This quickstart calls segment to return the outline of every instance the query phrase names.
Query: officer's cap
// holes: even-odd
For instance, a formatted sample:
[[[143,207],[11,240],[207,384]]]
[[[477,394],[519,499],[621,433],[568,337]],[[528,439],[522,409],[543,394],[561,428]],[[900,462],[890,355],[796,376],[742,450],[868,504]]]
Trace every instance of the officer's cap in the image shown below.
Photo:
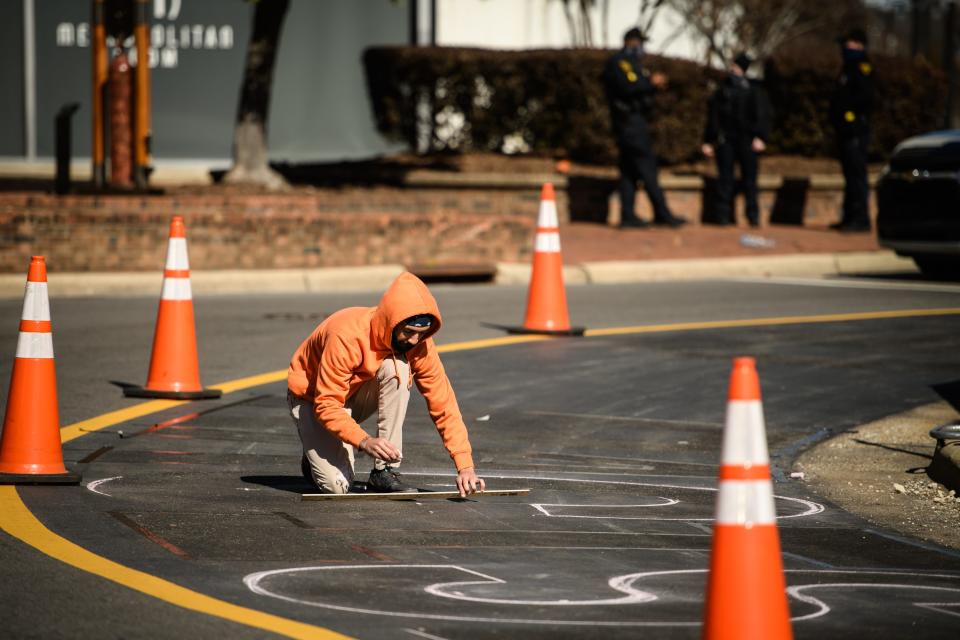
[[[623,37],[624,41],[635,39],[645,42],[649,39],[638,28],[634,27],[626,32]]]

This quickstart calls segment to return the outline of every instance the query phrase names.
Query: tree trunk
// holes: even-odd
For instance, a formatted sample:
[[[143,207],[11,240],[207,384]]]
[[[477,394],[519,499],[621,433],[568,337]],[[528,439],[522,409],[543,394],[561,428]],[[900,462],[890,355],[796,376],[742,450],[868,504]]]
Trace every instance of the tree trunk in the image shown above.
[[[240,94],[233,144],[233,167],[224,177],[225,182],[257,184],[273,189],[285,188],[287,184],[283,177],[268,166],[267,139],[266,128],[275,60],[283,22],[290,0],[256,0],[251,37],[248,46],[243,81]]]

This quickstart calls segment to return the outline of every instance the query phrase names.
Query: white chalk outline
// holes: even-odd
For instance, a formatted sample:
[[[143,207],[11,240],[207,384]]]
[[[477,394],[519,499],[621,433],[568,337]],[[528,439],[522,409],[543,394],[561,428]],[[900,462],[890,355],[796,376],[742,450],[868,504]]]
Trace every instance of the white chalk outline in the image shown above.
[[[570,518],[628,520],[649,519],[633,516],[584,515],[560,514],[551,513],[549,507],[555,507],[582,509],[615,509],[638,508],[648,508],[670,506],[679,503],[679,500],[658,496],[655,498],[664,501],[656,504],[628,504],[624,505],[616,504],[573,504],[551,503],[531,503],[530,506],[544,514],[545,516],[555,518]]]
[[[271,592],[259,584],[263,579],[271,576],[312,571],[329,571],[367,569],[452,569],[483,578],[483,580],[437,583],[424,588],[427,593],[471,602],[502,604],[535,604],[539,606],[546,603],[515,600],[474,599],[460,594],[456,596],[442,592],[442,587],[482,584],[508,584],[507,581],[456,565],[418,564],[378,564],[372,565],[318,566],[270,570],[249,574],[243,578],[244,584],[254,593],[297,604],[352,613],[408,618],[466,622],[526,624],[572,626],[629,627],[687,627],[700,626],[702,621],[630,621],[525,619],[521,618],[466,616],[388,611],[313,602]],[[802,591],[820,588],[884,588],[958,592],[958,602],[912,602],[910,605],[960,618],[958,613],[936,608],[960,606],[960,587],[940,587],[923,585],[863,583],[843,583],[815,584],[788,586],[786,593],[818,609],[812,613],[790,618],[793,623],[821,617],[832,611],[828,604],[813,596],[803,595]],[[608,581],[608,585],[621,591],[625,589],[650,595],[647,599],[629,604],[642,604],[660,599],[654,594],[633,589],[633,583],[644,578],[690,574],[707,574],[707,569],[644,572],[615,576]],[[869,575],[960,580],[960,574],[937,574],[893,571],[834,569],[825,570],[802,569],[784,571],[789,574],[828,574]],[[552,601],[559,605],[569,605],[575,602]]]
[[[960,588],[942,587],[935,587],[923,585],[860,583],[823,583],[819,584],[798,585],[787,588],[787,593],[804,603],[810,604],[818,608],[816,612],[791,619],[795,622],[813,619],[824,616],[832,610],[828,605],[818,598],[804,594],[803,592],[815,589],[832,588],[880,588],[940,591],[950,591],[960,594]],[[951,616],[960,617],[960,613],[938,609],[937,606],[960,606],[960,598],[954,603],[941,602],[937,603],[913,602],[909,603],[913,606],[934,611]],[[899,574],[903,575],[926,575],[924,574]]]
[[[700,487],[655,483],[558,477],[554,476],[538,476],[519,474],[506,475],[502,474],[480,474],[484,479],[516,479],[601,484],[608,484],[624,486],[637,486],[667,488],[697,491],[718,491],[717,487]],[[773,498],[802,504],[808,509],[800,513],[785,515],[777,515],[777,520],[810,516],[825,512],[825,507],[821,504],[808,500],[773,494]],[[637,517],[631,519],[644,520],[692,522],[699,521],[713,522],[715,517],[703,518],[695,518],[689,517],[677,518],[648,517],[644,518]],[[411,476],[442,476],[442,473],[415,472],[405,472],[404,475]],[[529,506],[536,508],[533,504]]]
[[[411,635],[415,635],[419,637],[425,638],[428,640],[447,640],[447,639],[418,630],[407,628],[403,630]]]
[[[89,482],[86,484],[86,488],[91,491],[98,494],[108,497],[112,497],[112,495],[98,490],[98,487],[110,481],[122,478],[124,476],[114,476]]]
[[[420,564],[379,564],[375,565],[319,566],[272,570],[253,573],[244,577],[243,582],[253,593],[275,598],[296,604],[360,614],[370,614],[406,618],[474,622],[496,622],[522,624],[552,624],[570,626],[649,626],[647,622],[579,621],[555,620],[536,620],[517,618],[493,618],[474,616],[458,616],[439,614],[426,614],[378,610],[308,601],[271,592],[260,584],[263,579],[271,576],[310,571],[326,571],[368,569],[442,569],[456,570],[482,578],[482,580],[462,581],[429,585],[423,589],[432,595],[487,604],[529,605],[592,606],[590,602],[564,600],[556,601],[535,601],[483,599],[476,599],[460,594],[449,594],[442,591],[443,587],[462,586],[466,584],[508,584],[504,580],[456,565]],[[635,596],[615,599],[622,602],[612,603],[610,599],[593,601],[599,604],[640,604],[658,599],[654,594],[632,590],[632,584],[645,574],[639,573],[613,577],[608,580],[608,585],[622,592],[636,592]],[[697,623],[678,623],[684,626],[701,624]]]

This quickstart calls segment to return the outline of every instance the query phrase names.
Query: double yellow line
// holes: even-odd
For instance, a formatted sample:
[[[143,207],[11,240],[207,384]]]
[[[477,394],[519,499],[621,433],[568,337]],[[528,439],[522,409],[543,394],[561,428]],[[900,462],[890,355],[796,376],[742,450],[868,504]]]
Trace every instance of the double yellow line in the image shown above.
[[[344,639],[348,637],[327,629],[290,620],[214,598],[149,574],[130,568],[93,553],[50,531],[29,511],[13,486],[2,486],[0,490],[0,527],[3,531],[55,559],[134,590],[183,608],[293,638]],[[639,326],[588,330],[586,336],[602,336],[765,326],[856,321],[880,319],[960,315],[960,308],[940,308],[803,316],[797,316]],[[186,401],[154,400],[98,416],[61,429],[61,442],[69,442],[88,433],[184,404]],[[456,343],[438,347],[438,351],[445,353],[502,346],[551,339],[545,336],[523,335]],[[270,372],[227,382],[214,386],[225,394],[283,380],[286,376],[286,370]]]

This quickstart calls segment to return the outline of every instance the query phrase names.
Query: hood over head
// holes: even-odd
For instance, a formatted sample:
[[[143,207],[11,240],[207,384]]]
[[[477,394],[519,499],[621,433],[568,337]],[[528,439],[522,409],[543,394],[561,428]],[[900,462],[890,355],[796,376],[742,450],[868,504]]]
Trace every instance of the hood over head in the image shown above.
[[[409,318],[420,315],[430,315],[434,319],[424,337],[424,341],[436,333],[441,328],[442,320],[436,300],[422,281],[411,273],[405,272],[396,278],[386,291],[375,309],[371,325],[371,345],[378,351],[391,351],[393,332],[395,328]]]

